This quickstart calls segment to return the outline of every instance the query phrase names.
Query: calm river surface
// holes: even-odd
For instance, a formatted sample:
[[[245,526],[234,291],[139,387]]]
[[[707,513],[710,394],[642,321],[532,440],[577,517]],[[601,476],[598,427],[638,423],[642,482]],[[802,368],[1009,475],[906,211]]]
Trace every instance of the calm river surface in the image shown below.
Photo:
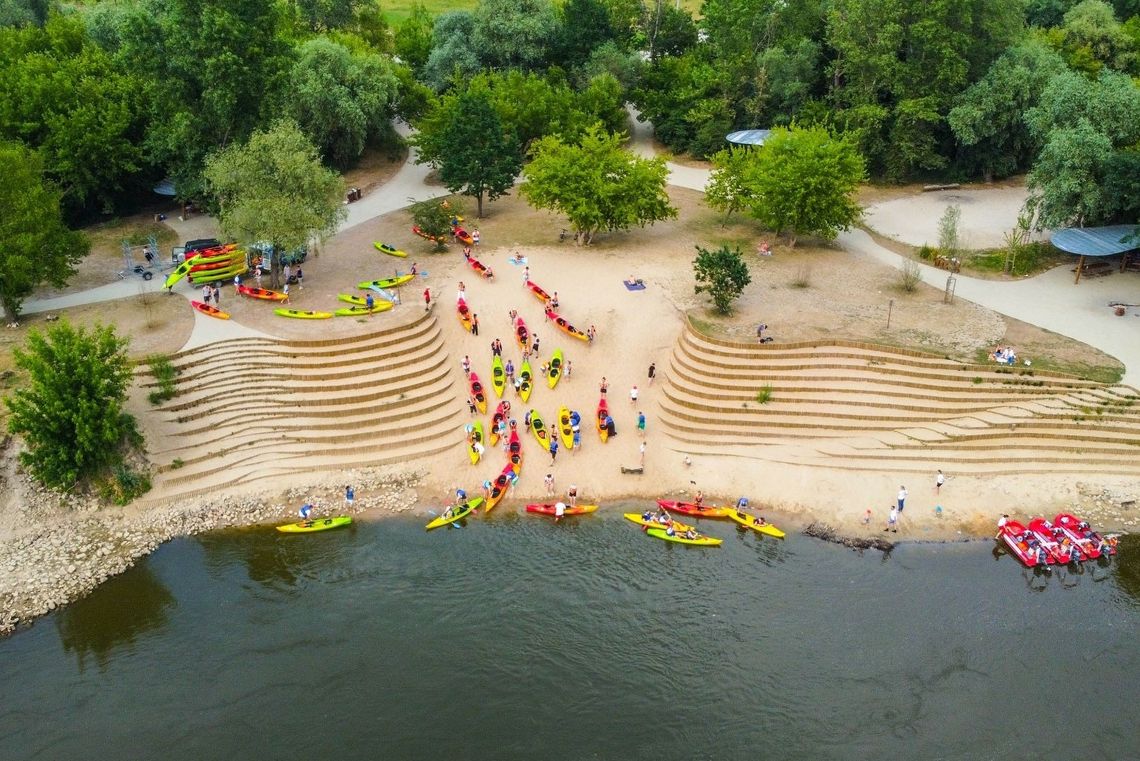
[[[708,533],[727,539],[720,549],[686,548],[652,540],[608,507],[605,513],[562,522],[507,513],[426,534],[420,521],[390,520],[317,535],[285,536],[264,528],[175,541],[86,599],[0,644],[0,759],[653,759],[1135,759],[1140,752],[1140,542],[1128,540],[1112,566],[1037,578],[985,543],[903,546],[890,555],[860,554],[795,535],[783,542],[737,532],[732,524],[705,522]]]

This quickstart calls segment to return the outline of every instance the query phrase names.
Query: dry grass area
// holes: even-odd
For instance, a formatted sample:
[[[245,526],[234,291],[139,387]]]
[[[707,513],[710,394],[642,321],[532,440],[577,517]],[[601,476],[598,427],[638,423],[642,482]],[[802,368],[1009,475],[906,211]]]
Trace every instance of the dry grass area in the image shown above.
[[[406,160],[407,154],[407,147],[403,145],[395,148],[368,147],[356,165],[342,174],[346,187],[358,187],[366,194],[377,188],[397,173]]]
[[[177,243],[175,231],[168,225],[154,220],[155,210],[148,210],[128,217],[118,218],[86,228],[91,242],[91,251],[77,267],[77,271],[64,289],[56,289],[49,286],[40,288],[32,298],[48,298],[66,293],[95,287],[115,281],[124,267],[122,244],[125,239],[131,242],[135,263],[146,265],[140,249],[147,242],[148,236],[154,235],[159,245],[159,261],[169,261],[169,248]],[[172,206],[165,213],[169,216],[178,214],[176,207]],[[132,275],[140,282],[142,278]]]

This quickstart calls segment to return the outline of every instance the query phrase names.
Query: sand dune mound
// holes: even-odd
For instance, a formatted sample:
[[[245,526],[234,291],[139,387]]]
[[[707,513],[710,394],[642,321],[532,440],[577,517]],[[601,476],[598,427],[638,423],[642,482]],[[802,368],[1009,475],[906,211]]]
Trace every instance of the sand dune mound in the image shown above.
[[[150,427],[151,457],[159,466],[151,498],[181,498],[262,480],[308,473],[406,462],[461,445],[465,389],[444,348],[440,327],[433,315],[423,314],[411,322],[366,335],[321,340],[235,339],[211,344],[176,354],[171,360],[179,370],[178,394],[155,411]]]
[[[1140,395],[1131,387],[1096,383],[1020,367],[980,366],[919,353],[848,342],[760,345],[729,342],[702,336],[689,325],[674,348],[659,410],[664,430],[688,451],[859,470],[931,472],[934,468],[951,468],[958,474],[1071,473],[1075,474],[1140,475]],[[757,395],[770,387],[770,398],[762,403]]]

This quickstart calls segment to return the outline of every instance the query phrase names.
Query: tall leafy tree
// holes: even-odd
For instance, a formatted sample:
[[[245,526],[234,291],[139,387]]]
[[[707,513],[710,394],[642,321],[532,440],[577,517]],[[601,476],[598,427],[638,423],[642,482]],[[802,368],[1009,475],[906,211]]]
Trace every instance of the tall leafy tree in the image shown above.
[[[1007,176],[1028,166],[1040,146],[1040,141],[1032,137],[1024,120],[1025,112],[1036,105],[1043,91],[1052,78],[1066,69],[1061,57],[1037,40],[1027,40],[1006,51],[990,68],[983,78],[969,87],[949,114],[948,122],[960,145],[964,165],[981,173],[987,183],[995,176]]]
[[[43,164],[40,157],[19,143],[0,141],[0,198],[0,304],[7,324],[17,321],[22,300],[45,282],[61,288],[75,271],[75,266],[88,252],[88,241],[82,233],[68,229],[61,217],[59,191],[44,180]]]
[[[417,163],[429,163],[438,168],[440,179],[449,190],[476,198],[478,216],[482,218],[484,196],[492,201],[506,194],[513,184],[522,162],[518,143],[514,136],[505,132],[497,114],[488,99],[479,93],[467,92],[457,98],[455,105],[427,120],[416,139],[420,152]]]
[[[1103,0],[1083,0],[1065,13],[1062,26],[1049,34],[1048,38],[1056,43],[1064,54],[1071,67],[1095,76],[1105,66],[1118,71],[1135,73],[1138,61],[1137,42],[1128,34],[1117,18],[1113,7]]]
[[[272,244],[271,263],[271,280],[275,288],[279,281],[281,251],[294,250],[333,233],[346,214],[342,201],[344,187],[343,180],[335,173],[323,166],[316,150],[295,123],[283,119],[264,131],[255,132],[247,142],[230,146],[210,156],[204,173],[209,189],[218,205],[220,224],[227,235],[245,242],[267,241]]]
[[[126,353],[127,340],[116,335],[112,327],[100,326],[90,329],[74,328],[65,320],[43,332],[30,330],[25,348],[14,351],[15,364],[27,374],[28,383],[4,400],[11,413],[8,425],[10,432],[23,436],[27,449],[19,455],[21,462],[38,481],[54,489],[66,489],[121,461],[122,446],[136,431],[134,419],[122,410],[132,375],[132,368]]]
[[[432,49],[433,18],[422,2],[415,2],[412,7],[410,14],[396,29],[393,38],[395,53],[416,73],[421,72],[427,61]]]
[[[1104,221],[1106,201],[1103,189],[1104,178],[1113,158],[1112,143],[1106,135],[1085,121],[1080,121],[1075,126],[1059,128],[1051,132],[1045,145],[1027,178],[1027,183],[1030,193],[1026,209],[1033,214],[1036,228],[1091,225]]]
[[[623,148],[624,134],[607,134],[596,124],[589,129],[577,144],[566,144],[558,137],[548,136],[535,143],[531,150],[532,160],[524,169],[525,180],[520,187],[520,195],[534,207],[549,209],[566,215],[582,243],[588,245],[599,230],[623,230],[675,217],[677,212],[670,204],[665,189],[668,171],[662,158],[649,159],[637,157]]]
[[[54,15],[44,28],[0,29],[0,138],[17,139],[43,153],[45,169],[62,191],[65,211],[73,217],[88,213],[110,212],[126,191],[139,188],[138,174],[147,166],[141,147],[145,126],[144,86],[140,79],[117,66],[110,56],[89,39],[81,18]]]
[[[469,11],[453,11],[439,15],[435,22],[432,34],[432,49],[423,68],[422,75],[423,81],[438,92],[444,90],[454,78],[468,78],[483,68],[475,48],[471,43],[475,30],[475,18]]]
[[[709,206],[725,213],[725,222],[736,211],[750,206],[753,200],[750,179],[756,159],[756,152],[750,148],[738,146],[732,146],[713,155],[711,160],[714,167],[705,190],[705,201]]]
[[[349,166],[360,156],[369,140],[388,135],[397,93],[397,80],[388,62],[378,55],[367,53],[353,54],[344,46],[322,38],[315,38],[303,44],[299,50],[299,57],[289,74],[288,102],[291,115],[332,165],[339,167]]]
[[[693,263],[696,283],[694,289],[696,294],[707,293],[712,299],[716,310],[722,314],[729,314],[732,310],[732,302],[736,300],[751,281],[750,273],[739,248],[730,248],[726,245],[714,250],[696,246],[697,255]]]
[[[481,0],[474,13],[474,46],[484,64],[497,68],[516,67],[526,69],[544,67],[550,53],[550,45],[555,41],[558,28],[558,18],[550,0]]]
[[[865,178],[865,163],[851,136],[836,136],[823,127],[777,129],[755,156],[745,182],[752,199],[750,213],[768,228],[788,235],[792,247],[799,236],[812,235],[832,239],[859,219],[862,211],[855,197],[858,186]]]
[[[615,38],[615,32],[611,23],[608,9],[601,0],[568,0],[559,10],[559,27],[557,36],[556,49],[559,63],[566,68],[576,67],[584,64],[594,50]]]

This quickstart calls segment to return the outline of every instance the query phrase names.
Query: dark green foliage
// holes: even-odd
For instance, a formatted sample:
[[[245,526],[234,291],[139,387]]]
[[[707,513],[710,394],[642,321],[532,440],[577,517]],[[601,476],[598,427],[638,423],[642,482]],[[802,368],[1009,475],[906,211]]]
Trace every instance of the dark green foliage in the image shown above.
[[[696,246],[697,255],[693,263],[696,283],[695,290],[696,294],[707,293],[712,299],[716,310],[722,314],[729,314],[732,310],[732,303],[740,296],[744,289],[751,281],[750,274],[739,247],[730,248],[726,245],[714,250]]]
[[[172,398],[176,395],[176,380],[178,373],[166,355],[156,355],[146,360],[152,375],[156,381],[158,388],[148,394],[148,400],[155,405]]]
[[[27,448],[21,455],[21,462],[38,481],[52,488],[65,489],[121,463],[124,445],[139,437],[133,419],[122,410],[133,372],[126,353],[127,340],[117,336],[112,327],[74,328],[64,320],[45,331],[29,331],[25,347],[13,352],[17,366],[27,374],[27,384],[4,400],[10,411],[9,431],[22,436]]]
[[[422,3],[418,2],[413,5],[411,13],[397,28],[394,34],[394,49],[399,58],[416,73],[420,73],[427,62],[432,50],[433,18]]]
[[[494,68],[538,69],[548,62],[551,44],[555,42],[559,25],[556,12],[550,0],[481,0],[474,12],[474,38],[467,42],[478,51],[478,56],[484,65]]]
[[[451,222],[453,215],[460,215],[459,210],[452,204],[446,208],[438,199],[429,199],[413,204],[410,208],[414,224],[419,227],[421,231],[435,238],[434,250],[443,251],[446,247],[446,242],[452,231]]]
[[[88,241],[82,233],[68,229],[61,219],[59,190],[44,181],[43,164],[39,156],[18,143],[0,141],[0,219],[0,304],[7,324],[17,320],[22,300],[41,284],[46,282],[61,288],[75,271],[75,266],[88,251]]]
[[[506,133],[495,110],[485,95],[470,91],[458,97],[453,106],[449,105],[424,122],[424,127],[414,140],[421,150],[417,161],[438,167],[440,179],[449,190],[474,197],[477,203],[477,215],[482,218],[484,196],[493,201],[508,192],[521,167],[522,159],[518,142],[512,134]]]
[[[432,35],[432,49],[422,69],[422,80],[438,92],[444,90],[453,79],[463,80],[480,71],[482,65],[474,47],[471,43],[475,30],[475,20],[473,14],[467,11],[455,11],[442,14],[435,20]]]
[[[601,0],[568,0],[560,9],[559,16],[560,23],[556,47],[559,65],[569,69],[583,65],[591,55],[594,50],[615,39],[615,32],[611,23],[608,10]]]

